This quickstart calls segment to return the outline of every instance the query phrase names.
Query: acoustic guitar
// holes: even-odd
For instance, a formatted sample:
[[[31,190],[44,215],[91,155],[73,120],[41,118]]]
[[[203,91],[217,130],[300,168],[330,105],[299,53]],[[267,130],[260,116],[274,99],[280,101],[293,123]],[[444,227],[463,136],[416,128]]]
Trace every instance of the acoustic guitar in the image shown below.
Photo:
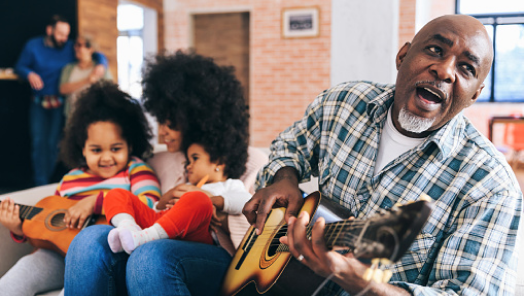
[[[430,215],[431,209],[428,201],[419,201],[385,210],[365,219],[341,220],[350,216],[350,211],[326,199],[321,200],[320,192],[315,192],[306,197],[301,211],[307,211],[312,218],[306,232],[310,239],[312,226],[318,217],[323,216],[326,220],[324,237],[328,248],[341,247],[354,253],[355,257],[366,263],[375,258],[386,258],[393,262],[398,261],[407,250],[421,230]],[[276,208],[271,211],[267,219],[262,233],[257,235],[253,226],[249,229],[234,256],[226,274],[220,294],[225,296],[234,295],[312,295],[325,279],[317,275],[309,268],[295,259],[290,253],[287,246],[279,242],[279,238],[286,235],[287,225],[284,220],[285,208]]]
[[[63,221],[68,208],[76,204],[80,200],[72,200],[58,196],[50,196],[41,200],[34,206],[20,205],[20,218],[23,222],[22,229],[29,242],[35,247],[53,250],[64,256],[67,252],[69,246],[73,239],[81,230],[77,228],[73,229],[66,227]],[[96,224],[108,224],[104,216],[93,216],[87,219],[82,228],[83,229],[88,226]]]

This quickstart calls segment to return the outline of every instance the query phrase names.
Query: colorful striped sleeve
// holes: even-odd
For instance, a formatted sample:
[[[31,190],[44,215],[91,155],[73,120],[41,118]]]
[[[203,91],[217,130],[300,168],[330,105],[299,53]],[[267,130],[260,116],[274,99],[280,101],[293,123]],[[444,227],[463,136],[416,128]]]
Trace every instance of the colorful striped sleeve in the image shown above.
[[[159,181],[153,169],[141,160],[137,158],[133,158],[133,161],[130,162],[129,171],[129,175],[131,186],[131,192],[139,198],[143,202],[151,208],[154,208],[154,203],[160,199],[161,195],[160,186]]]

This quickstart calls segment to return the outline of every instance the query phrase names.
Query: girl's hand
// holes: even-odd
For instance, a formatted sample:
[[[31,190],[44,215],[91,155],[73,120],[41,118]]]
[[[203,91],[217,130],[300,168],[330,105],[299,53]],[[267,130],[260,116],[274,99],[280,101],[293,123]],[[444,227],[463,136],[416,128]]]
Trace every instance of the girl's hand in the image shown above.
[[[19,216],[19,209],[20,209],[19,205],[15,205],[14,201],[8,197],[0,203],[0,223],[8,229],[14,234],[18,236],[22,237],[24,234],[22,230],[22,222]]]
[[[69,208],[65,215],[64,220],[65,225],[71,229],[75,227],[81,229],[88,218],[93,214],[97,198],[98,195],[91,195],[79,201],[73,206]]]

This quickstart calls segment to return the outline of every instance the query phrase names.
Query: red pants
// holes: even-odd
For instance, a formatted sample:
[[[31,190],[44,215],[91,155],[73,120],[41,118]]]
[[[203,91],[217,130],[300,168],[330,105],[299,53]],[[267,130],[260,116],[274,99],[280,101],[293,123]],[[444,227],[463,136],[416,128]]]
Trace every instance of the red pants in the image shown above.
[[[204,193],[197,191],[185,193],[171,209],[158,212],[150,208],[142,202],[133,194],[129,191],[121,189],[114,189],[108,192],[103,202],[106,218],[109,223],[116,214],[127,213],[134,217],[137,224],[142,228],[146,228],[151,227],[154,223],[158,223],[166,232],[171,239],[177,239],[204,243],[209,244],[213,244],[213,240],[209,231],[209,228],[213,211],[213,206],[209,197]]]

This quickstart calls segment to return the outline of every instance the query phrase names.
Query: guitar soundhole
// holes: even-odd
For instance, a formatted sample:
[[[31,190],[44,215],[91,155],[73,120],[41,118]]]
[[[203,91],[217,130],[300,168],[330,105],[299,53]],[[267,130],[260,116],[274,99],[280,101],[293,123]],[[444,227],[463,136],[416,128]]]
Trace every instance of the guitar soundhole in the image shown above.
[[[57,227],[63,227],[64,225],[63,218],[64,220],[65,215],[64,213],[60,213],[56,215],[51,219],[51,225]]]
[[[276,254],[277,252],[278,247],[281,245],[279,241],[279,238],[286,235],[286,232],[281,230],[276,233],[276,234],[273,238],[271,243],[268,249],[267,253],[269,257],[270,257]]]
[[[65,211],[63,210],[58,210],[49,214],[46,219],[45,224],[46,228],[52,231],[60,231],[66,229],[65,222],[64,224],[63,220],[65,216]]]

